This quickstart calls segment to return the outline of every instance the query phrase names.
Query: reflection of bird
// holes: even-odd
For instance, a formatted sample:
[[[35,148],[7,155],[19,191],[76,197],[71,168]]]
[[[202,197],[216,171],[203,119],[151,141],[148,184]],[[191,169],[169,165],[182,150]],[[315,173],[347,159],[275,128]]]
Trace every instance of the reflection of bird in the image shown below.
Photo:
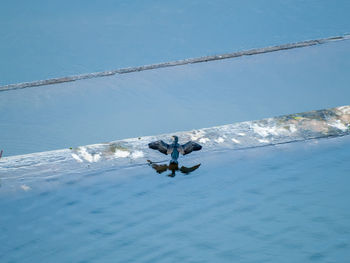
[[[158,150],[162,153],[168,155],[166,154],[171,154],[172,159],[170,163],[178,163],[177,159],[178,159],[180,153],[184,155],[191,153],[192,151],[196,151],[201,150],[202,146],[194,142],[190,141],[182,145],[181,146],[178,142],[178,137],[176,136],[171,136],[174,138],[174,142],[170,145],[161,140],[149,143],[149,148],[153,149]]]
[[[174,177],[176,171],[180,170],[180,172],[187,175],[188,174],[198,169],[201,164],[198,164],[190,168],[182,166],[179,170],[178,163],[170,162],[170,164],[169,165],[163,164],[165,165],[158,165],[149,160],[148,161],[149,163],[152,167],[154,169],[160,174],[168,170],[172,171],[170,172],[172,173],[167,176],[172,177]]]

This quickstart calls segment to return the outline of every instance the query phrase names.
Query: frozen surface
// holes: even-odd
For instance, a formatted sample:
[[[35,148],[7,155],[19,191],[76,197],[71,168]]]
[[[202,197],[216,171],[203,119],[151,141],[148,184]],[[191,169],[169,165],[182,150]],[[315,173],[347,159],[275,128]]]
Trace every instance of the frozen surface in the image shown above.
[[[133,73],[27,89],[10,91],[0,93],[0,148],[4,150],[4,156],[66,148],[127,138],[189,130],[306,111],[329,108],[349,104],[350,92],[349,86],[350,80],[350,40],[345,40],[311,47],[238,58]]]
[[[67,0],[51,1],[1,0],[0,14],[0,85],[92,72],[206,55],[231,52],[239,50],[327,37],[349,33],[350,23],[348,16],[350,2],[346,0],[331,1],[327,0],[264,0],[238,1],[224,0],[220,1],[186,0],[173,1],[169,0],[137,1],[87,1],[83,0],[71,1]]]
[[[350,211],[348,207],[350,196],[348,188],[350,181],[350,136],[238,151],[228,151],[221,153],[208,153],[200,158],[195,157],[184,158],[181,165],[193,165],[201,162],[199,169],[187,176],[178,175],[173,178],[157,174],[147,165],[96,173],[86,173],[54,178],[27,178],[16,192],[6,191],[16,179],[3,181],[0,190],[0,244],[0,262],[12,262],[234,262],[346,262],[350,256]]]

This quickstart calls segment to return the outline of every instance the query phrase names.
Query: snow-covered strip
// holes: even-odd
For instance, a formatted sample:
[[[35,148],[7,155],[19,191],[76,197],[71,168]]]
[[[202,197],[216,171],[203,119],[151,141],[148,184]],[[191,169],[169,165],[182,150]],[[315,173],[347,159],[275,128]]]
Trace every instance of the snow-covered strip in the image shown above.
[[[332,136],[341,136],[350,134],[350,105],[335,108],[288,115],[260,120],[243,122],[220,126],[189,131],[121,140],[108,143],[89,145],[75,148],[8,157],[0,159],[0,178],[9,178],[15,176],[25,177],[29,175],[33,176],[49,174],[54,175],[81,171],[87,169],[95,169],[147,163],[147,160],[157,161],[166,159],[166,157],[158,152],[148,148],[148,143],[157,140],[163,140],[170,143],[172,135],[177,135],[181,144],[191,140],[199,143],[204,147],[201,151],[190,154],[199,157],[206,152],[227,149],[244,149],[252,147],[257,147]]]

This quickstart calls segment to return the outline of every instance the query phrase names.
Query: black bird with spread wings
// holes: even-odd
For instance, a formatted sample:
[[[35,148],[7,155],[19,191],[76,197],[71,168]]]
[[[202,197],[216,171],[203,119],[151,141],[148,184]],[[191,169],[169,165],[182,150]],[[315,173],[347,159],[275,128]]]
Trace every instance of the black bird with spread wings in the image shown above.
[[[184,155],[191,153],[193,151],[198,151],[202,149],[202,146],[197,143],[190,141],[182,145],[181,146],[178,142],[178,137],[176,136],[171,136],[174,138],[174,142],[170,145],[161,140],[156,141],[148,144],[149,148],[157,150],[164,154],[171,154],[172,159],[171,159],[170,163],[178,163],[177,159],[178,159],[180,153]]]

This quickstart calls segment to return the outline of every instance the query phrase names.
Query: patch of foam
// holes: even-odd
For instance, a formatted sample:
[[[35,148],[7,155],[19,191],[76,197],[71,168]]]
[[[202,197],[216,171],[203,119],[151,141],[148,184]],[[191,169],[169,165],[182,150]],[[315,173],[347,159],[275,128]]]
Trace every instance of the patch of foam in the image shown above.
[[[215,142],[219,143],[223,143],[225,141],[224,138],[220,137],[216,139],[215,138]]]
[[[264,139],[259,139],[257,140],[261,143],[268,143],[271,141]]]
[[[125,158],[129,156],[130,154],[130,152],[123,150],[116,150],[114,156],[117,158]]]
[[[246,134],[242,132],[238,133],[239,136],[245,136]]]
[[[201,143],[205,143],[210,141],[210,139],[208,138],[203,138],[199,139],[200,144]]]
[[[131,156],[132,159],[135,159],[144,157],[144,153],[141,151],[136,151],[132,153]]]
[[[253,124],[252,127],[255,133],[256,133],[263,137],[266,137],[270,135],[279,135],[284,133],[288,133],[288,130],[284,129],[285,128],[275,127],[263,127],[256,124]]]
[[[31,187],[30,187],[26,185],[22,185],[20,186],[22,190],[27,191],[31,190]]]
[[[289,127],[290,132],[293,133],[297,131],[297,129],[295,125],[293,124],[292,123]]]
[[[328,123],[329,126],[334,127],[344,132],[345,131],[348,129],[348,126],[343,124],[340,120],[337,120],[331,123]]]
[[[81,157],[82,157],[87,161],[91,163],[94,162],[98,162],[101,158],[100,154],[93,154],[93,155],[89,153],[88,152],[86,148],[85,147],[81,147],[80,149],[80,153]]]
[[[200,142],[200,138],[202,138],[205,134],[205,132],[201,131],[194,131],[192,135],[191,133],[191,140],[195,140],[193,141],[199,140]]]
[[[239,144],[240,142],[240,141],[234,138],[230,139],[235,143]]]
[[[78,162],[82,163],[83,161],[77,154],[73,153],[74,154],[71,154],[74,159]]]
[[[98,162],[101,158],[101,155],[99,154],[94,154],[93,156],[94,162]]]

